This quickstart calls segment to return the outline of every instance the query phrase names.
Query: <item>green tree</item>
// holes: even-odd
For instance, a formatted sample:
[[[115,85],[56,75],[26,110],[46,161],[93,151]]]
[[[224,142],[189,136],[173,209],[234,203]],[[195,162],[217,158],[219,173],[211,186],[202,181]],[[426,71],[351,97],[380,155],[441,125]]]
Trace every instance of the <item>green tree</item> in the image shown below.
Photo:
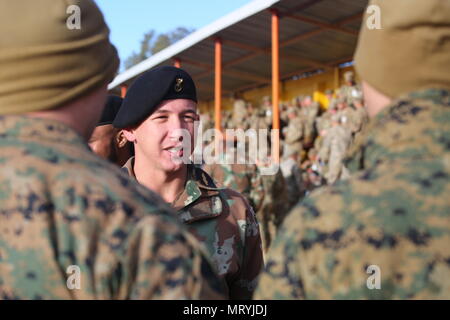
[[[128,69],[137,64],[141,62],[178,41],[182,39],[194,31],[194,29],[183,27],[177,27],[177,28],[169,32],[156,35],[156,31],[152,30],[144,34],[143,38],[140,44],[140,48],[138,52],[134,52],[125,60],[124,65],[125,69]]]

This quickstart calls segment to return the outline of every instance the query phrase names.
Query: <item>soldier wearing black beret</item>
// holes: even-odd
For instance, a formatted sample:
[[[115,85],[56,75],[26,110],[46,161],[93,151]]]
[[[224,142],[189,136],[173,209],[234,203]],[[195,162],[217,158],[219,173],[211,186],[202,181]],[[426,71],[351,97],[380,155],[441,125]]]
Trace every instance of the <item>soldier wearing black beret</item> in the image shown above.
[[[131,157],[133,153],[132,146],[125,137],[122,130],[115,128],[112,124],[121,106],[123,99],[120,97],[113,95],[109,95],[106,102],[101,118],[89,140],[89,145],[94,152],[101,157],[121,166]]]
[[[127,139],[134,144],[135,156],[129,159],[123,168],[143,185],[156,192],[177,211],[179,219],[187,225],[189,230],[207,249],[219,275],[228,289],[228,296],[232,299],[250,299],[256,284],[257,277],[263,265],[261,243],[258,224],[253,211],[241,194],[231,190],[217,187],[209,175],[199,168],[190,163],[189,159],[193,151],[195,131],[198,122],[196,89],[194,82],[188,73],[179,68],[163,66],[148,71],[135,80],[130,87],[114,122],[114,126],[123,130]]]

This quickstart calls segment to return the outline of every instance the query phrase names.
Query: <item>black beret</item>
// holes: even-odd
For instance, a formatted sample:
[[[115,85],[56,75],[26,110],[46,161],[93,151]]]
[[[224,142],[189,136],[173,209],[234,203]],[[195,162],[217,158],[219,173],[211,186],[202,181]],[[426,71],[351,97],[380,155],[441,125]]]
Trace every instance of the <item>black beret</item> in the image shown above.
[[[196,89],[194,82],[189,74],[182,69],[170,66],[163,66],[149,70],[136,79],[129,88],[119,111],[113,123],[114,127],[119,128],[127,128],[139,124],[152,114],[160,103],[165,100],[178,99],[188,99],[197,102]]]
[[[106,102],[101,118],[97,126],[112,124],[120,108],[123,101],[121,97],[113,95],[109,95]]]

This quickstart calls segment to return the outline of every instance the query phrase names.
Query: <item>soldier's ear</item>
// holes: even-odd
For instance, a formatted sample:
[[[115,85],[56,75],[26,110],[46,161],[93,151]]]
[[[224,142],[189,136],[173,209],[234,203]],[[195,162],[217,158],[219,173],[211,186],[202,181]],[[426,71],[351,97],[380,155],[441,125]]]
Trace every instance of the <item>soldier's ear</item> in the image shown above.
[[[124,130],[120,130],[116,135],[116,143],[118,147],[119,148],[123,148],[128,142],[128,140],[124,133]]]
[[[135,132],[133,129],[123,129],[118,133],[122,133],[126,140],[131,142],[135,142],[136,141],[136,137]]]

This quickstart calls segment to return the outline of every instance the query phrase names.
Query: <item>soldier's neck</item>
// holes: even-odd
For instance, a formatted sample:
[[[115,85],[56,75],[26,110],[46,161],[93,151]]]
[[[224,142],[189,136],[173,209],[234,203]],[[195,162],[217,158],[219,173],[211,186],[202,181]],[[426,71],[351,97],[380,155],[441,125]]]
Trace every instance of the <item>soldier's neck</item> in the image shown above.
[[[145,186],[153,191],[163,198],[163,200],[170,204],[174,202],[177,199],[184,189],[187,176],[187,165],[183,165],[179,170],[172,172],[167,172],[144,161],[139,161],[139,157],[136,157],[133,169],[137,180],[141,184]]]
[[[364,95],[366,103],[366,108],[368,113],[370,117],[373,117],[386,107],[392,102],[392,99],[386,96],[373,87],[369,84],[364,81],[362,82]]]

